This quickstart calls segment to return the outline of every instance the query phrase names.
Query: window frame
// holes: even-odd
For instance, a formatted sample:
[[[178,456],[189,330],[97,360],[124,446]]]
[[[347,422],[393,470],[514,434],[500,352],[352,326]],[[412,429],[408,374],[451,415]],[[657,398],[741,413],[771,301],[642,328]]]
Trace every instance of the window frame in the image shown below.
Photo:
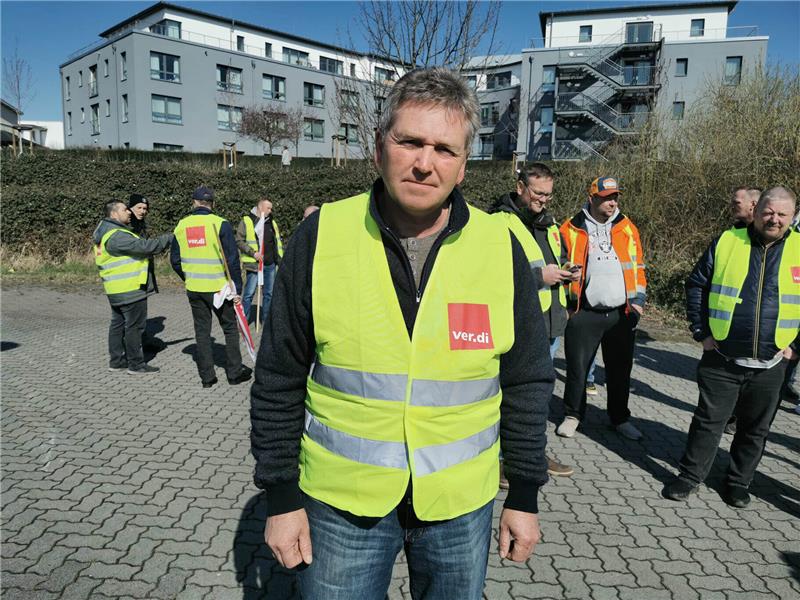
[[[180,56],[161,52],[150,51],[150,80],[161,81],[180,84]],[[168,71],[168,59],[173,59],[173,70],[177,65],[177,71]],[[153,58],[159,58],[159,69],[153,69]],[[173,75],[172,79],[166,76],[161,75]]]
[[[161,94],[151,94],[151,118],[154,123],[177,125],[183,125],[182,116],[182,99],[179,97],[174,97]],[[162,113],[156,113],[153,109],[153,103],[156,98],[164,99],[166,112]],[[177,118],[170,118],[170,113],[168,109],[170,105],[170,101],[177,101],[178,106],[180,111]],[[164,119],[156,118],[156,114],[164,114]]]
[[[318,107],[319,108],[325,106],[325,86],[311,82],[303,82],[303,104],[306,106]],[[321,89],[321,100],[317,100],[316,94]],[[309,89],[311,92],[310,97],[308,93]]]
[[[358,134],[358,125],[351,123],[340,123],[338,134],[345,136],[347,145],[352,146],[356,145],[360,145]],[[341,132],[344,130],[344,133]]]
[[[376,65],[374,68],[375,80],[378,83],[382,83],[386,81],[395,81],[396,74],[393,70],[384,68]]]
[[[311,66],[309,59],[309,53],[289,47],[283,46],[282,58],[285,63],[298,66],[307,67]]]
[[[236,51],[241,52],[246,52],[245,47],[246,49],[245,42],[245,37],[242,35],[237,35],[236,38]]]
[[[150,32],[159,35],[173,39],[182,39],[182,22],[171,19],[166,19],[166,18],[150,26]],[[171,34],[177,29],[177,36]]]
[[[480,127],[494,127],[500,122],[499,101],[480,103]],[[484,116],[484,111],[488,111],[485,119]]]
[[[120,61],[121,65],[120,74],[120,80],[123,81],[127,79],[127,51],[120,51]]]
[[[685,115],[685,101],[673,101],[672,106],[672,120],[683,120]],[[679,111],[676,110],[679,109]]]
[[[221,92],[228,93],[243,94],[243,69],[227,65],[216,64],[216,91]],[[239,79],[239,84],[231,83],[231,73],[238,73]],[[224,69],[224,81],[221,77]]]
[[[339,75],[344,75],[344,62],[340,60],[326,56],[320,54],[319,61],[319,70],[323,72]],[[326,67],[333,65],[334,71],[327,68],[323,68],[323,60]]]
[[[286,78],[280,76],[263,73],[262,76],[262,98],[265,99],[284,102],[286,101]],[[265,95],[264,82],[268,79],[272,79],[272,91],[270,96]],[[282,94],[279,90],[276,97],[275,86],[276,82],[282,83]]]
[[[676,68],[674,76],[677,77],[688,77],[688,64],[689,58],[676,58]],[[683,68],[682,73],[680,68],[682,64]]]
[[[734,56],[726,56],[725,66],[723,72],[723,83],[727,86],[738,86],[741,82],[743,63],[743,56],[739,55]],[[732,81],[729,77],[728,72],[728,64],[733,60],[738,62],[738,66],[735,75],[736,80]]]
[[[129,122],[129,105],[128,94],[122,94],[121,97],[122,102],[122,106],[121,123],[125,123]]]
[[[512,75],[512,71],[501,71],[503,72],[490,73],[487,75],[486,90],[492,90],[505,88],[511,86]],[[503,84],[506,80],[507,75],[507,82],[504,86]]]
[[[90,114],[91,136],[100,135],[100,126],[99,109],[100,103],[96,103],[91,105],[90,106]]]
[[[578,43],[591,43],[593,35],[593,27],[592,23],[587,25],[579,25]]]
[[[305,141],[318,142],[324,142],[325,138],[324,126],[325,122],[323,119],[317,119],[306,117],[304,120],[304,125],[303,136]],[[314,125],[321,125],[321,133],[318,137],[314,135]],[[309,131],[306,130],[306,126],[310,126]]]
[[[67,101],[71,100],[71,84],[70,77],[69,75],[65,75],[64,79],[64,83],[65,99]]]
[[[242,108],[234,105],[228,105],[217,103],[217,129],[224,131],[237,131],[236,126],[241,124],[242,114]],[[218,118],[221,110],[226,111],[228,116],[227,121],[222,121]],[[234,114],[238,114],[238,121],[232,117]],[[227,122],[227,126],[223,124]]]
[[[690,24],[690,28],[689,37],[704,37],[705,29],[705,18],[700,18],[696,19],[691,19]],[[695,28],[696,23],[700,25],[699,30]]]

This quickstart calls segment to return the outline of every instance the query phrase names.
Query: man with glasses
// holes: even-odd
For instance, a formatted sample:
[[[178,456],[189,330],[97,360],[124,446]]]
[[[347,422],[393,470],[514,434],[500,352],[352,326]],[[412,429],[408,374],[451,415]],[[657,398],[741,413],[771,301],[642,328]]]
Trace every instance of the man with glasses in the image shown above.
[[[601,345],[605,361],[607,385],[607,412],[616,431],[626,438],[638,441],[643,435],[630,421],[628,405],[636,326],[642,314],[646,296],[646,283],[641,242],[637,228],[618,208],[620,193],[617,178],[600,176],[591,183],[587,205],[577,215],[560,226],[570,263],[580,266],[579,277],[569,285],[568,308],[572,313],[565,330],[565,351],[567,370],[564,399],[566,417],[556,431],[562,437],[573,437],[586,411],[586,377],[593,357]]]
[[[566,250],[555,219],[547,211],[547,206],[553,195],[554,179],[553,173],[545,164],[536,162],[519,169],[515,192],[503,195],[489,211],[505,223],[523,247],[534,276],[550,345],[551,359],[555,356],[567,324],[566,298],[563,284],[579,278],[579,272],[563,268],[567,261]],[[547,456],[548,474],[555,476],[571,476],[574,471],[572,467],[560,463]],[[508,482],[501,473],[500,487],[508,490]]]

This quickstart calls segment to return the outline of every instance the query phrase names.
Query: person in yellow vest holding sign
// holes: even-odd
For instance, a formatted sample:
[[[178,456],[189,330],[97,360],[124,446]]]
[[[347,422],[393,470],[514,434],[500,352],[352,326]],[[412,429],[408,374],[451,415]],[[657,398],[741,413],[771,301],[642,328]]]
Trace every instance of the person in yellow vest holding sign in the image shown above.
[[[171,250],[171,264],[176,273],[184,280],[188,299],[191,307],[196,341],[196,361],[203,388],[209,388],[217,383],[213,358],[211,336],[212,312],[216,315],[225,337],[226,361],[225,369],[229,384],[236,385],[251,379],[252,370],[242,364],[238,328],[233,303],[241,303],[241,272],[238,253],[233,229],[228,221],[213,213],[214,203],[214,191],[205,186],[200,186],[193,193],[193,212],[179,222],[175,229],[175,237]],[[235,296],[215,303],[215,295],[228,284],[228,272],[235,289]]]
[[[279,227],[272,213],[273,205],[269,199],[262,198],[250,212],[242,218],[236,229],[236,239],[246,276],[242,300],[243,313],[249,318],[254,296],[257,292],[260,267],[263,273],[262,298],[260,317],[262,324],[271,301],[275,273],[283,253],[283,247]]]
[[[539,298],[550,343],[550,357],[554,358],[567,325],[566,297],[563,283],[577,279],[579,273],[566,268],[567,258],[566,251],[556,220],[547,212],[547,206],[553,195],[554,179],[553,173],[547,165],[538,162],[528,164],[518,171],[516,191],[503,195],[489,211],[507,225],[524,249],[536,282]],[[548,474],[555,476],[569,476],[574,472],[573,468],[559,463],[548,456]],[[508,482],[501,476],[500,488],[507,488]]]
[[[538,295],[524,251],[504,224],[467,204],[458,189],[479,120],[476,95],[458,73],[437,68],[410,71],[394,84],[386,99],[376,140],[375,163],[381,176],[369,192],[323,206],[299,225],[278,272],[264,343],[282,352],[259,352],[251,395],[251,441],[257,486],[267,491],[266,543],[284,568],[307,564],[297,572],[304,600],[384,599],[398,552],[405,549],[413,596],[478,600],[482,595],[492,531],[492,509],[499,484],[499,452],[502,447],[510,487],[499,522],[499,554],[502,559],[526,561],[539,539],[537,496],[547,477],[544,451],[547,409],[555,380]]]
[[[749,487],[761,458],[769,431],[780,401],[780,392],[787,364],[797,356],[800,345],[800,234],[790,228],[797,200],[795,194],[784,187],[774,187],[761,194],[750,226],[729,228],[712,243],[700,259],[686,283],[687,313],[694,339],[702,343],[703,353],[697,372],[699,399],[689,431],[686,449],[679,463],[679,475],[664,487],[663,496],[675,500],[686,500],[705,479],[713,464],[725,424],[736,409],[737,429],[730,448],[730,463],[722,499],[738,509],[750,504]]]
[[[150,239],[142,239],[130,229],[131,211],[122,201],[112,200],[105,205],[106,216],[98,225],[93,234],[95,261],[112,310],[112,317],[109,329],[108,343],[110,356],[109,371],[124,371],[133,374],[145,374],[160,371],[144,362],[142,340],[147,318],[147,299],[155,290],[152,272],[149,268],[149,258],[167,249],[173,238],[173,234],[169,233]]]

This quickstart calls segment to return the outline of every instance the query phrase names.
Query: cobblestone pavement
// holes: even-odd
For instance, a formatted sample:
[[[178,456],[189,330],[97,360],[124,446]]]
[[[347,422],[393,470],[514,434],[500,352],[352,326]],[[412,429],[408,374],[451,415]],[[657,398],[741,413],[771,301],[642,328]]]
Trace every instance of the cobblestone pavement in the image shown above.
[[[109,313],[106,299],[95,289],[79,292],[13,287],[2,293],[2,586],[5,599],[93,598],[279,599],[296,597],[293,576],[271,561],[262,540],[265,504],[251,481],[252,460],[249,454],[248,388],[227,386],[220,368],[221,385],[203,391],[190,355],[194,344],[187,300],[183,294],[172,290],[150,299],[151,322],[169,346],[151,361],[163,371],[147,377],[108,372],[105,339]],[[492,547],[485,598],[712,599],[798,598],[800,591],[800,460],[797,416],[785,402],[779,411],[753,488],[754,500],[746,510],[733,510],[716,493],[728,456],[723,448],[708,484],[685,505],[660,498],[662,483],[672,472],[682,450],[696,397],[694,372],[698,351],[693,345],[640,340],[636,361],[631,409],[646,437],[641,443],[622,440],[608,427],[604,413],[604,389],[590,404],[585,426],[572,441],[556,438],[550,423],[550,454],[577,468],[574,477],[552,480],[541,493],[542,542],[528,564],[501,563]],[[406,570],[400,558],[388,598],[409,598]],[[563,389],[563,359],[557,358],[559,396]],[[495,520],[501,507],[502,493],[495,504]],[[554,402],[554,421],[560,417]]]

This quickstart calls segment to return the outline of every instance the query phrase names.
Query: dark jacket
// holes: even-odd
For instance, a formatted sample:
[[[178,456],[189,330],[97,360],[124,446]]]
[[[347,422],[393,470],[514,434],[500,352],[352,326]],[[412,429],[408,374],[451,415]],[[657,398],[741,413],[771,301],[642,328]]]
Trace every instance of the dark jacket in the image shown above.
[[[230,274],[235,286],[237,295],[241,295],[242,291],[242,280],[240,263],[238,250],[233,229],[231,225],[228,221],[224,221],[221,225],[219,231],[220,242],[227,262]],[[181,279],[185,281],[185,275],[182,270],[180,258],[180,248],[177,239],[173,239],[170,254],[170,259],[173,270],[178,274]],[[192,211],[191,215],[206,215],[212,213],[211,209],[201,207]]]
[[[307,375],[315,357],[316,346],[312,316],[312,271],[319,224],[319,211],[305,219],[295,232],[277,275],[265,333],[256,364],[255,381],[251,390],[251,445],[256,464],[254,480],[258,487],[266,490],[269,515],[292,511],[302,507],[302,498],[298,485],[300,440],[303,433]],[[533,279],[523,249],[512,235],[515,286],[514,309],[515,344],[500,360],[500,381],[503,394],[501,408],[500,439],[510,491],[504,506],[536,513],[538,488],[547,481],[544,453],[546,423],[554,376],[545,329]],[[378,210],[375,197],[384,193],[382,180],[378,180],[371,191],[370,212],[380,227],[390,273],[409,336],[412,332],[418,308],[417,295],[422,295],[439,249],[445,239],[461,230],[470,218],[467,204],[456,189],[452,194],[450,220],[437,238],[424,265],[418,292],[409,261],[396,235],[389,229]]]
[[[273,226],[273,217],[272,214],[265,220],[264,233],[264,264],[269,265],[278,264],[279,260],[277,248],[277,243]],[[253,257],[255,253],[247,242],[246,225],[245,220],[249,220],[252,224],[254,228],[260,217],[254,213],[255,207],[251,212],[244,216],[237,226],[235,233],[236,240],[240,255],[245,255]],[[258,271],[258,263],[253,263],[247,262],[243,264],[245,271],[254,272]]]
[[[554,218],[545,210],[538,214],[534,214],[530,211],[519,209],[516,202],[517,194],[513,192],[500,197],[491,208],[489,213],[506,212],[516,215],[531,233],[541,250],[546,264],[565,264],[568,259],[566,248],[563,238],[561,240],[561,255],[557,261],[549,244],[547,229],[554,224],[558,228]],[[561,337],[564,333],[567,323],[567,312],[560,304],[559,289],[562,284],[556,284],[551,287],[552,300],[550,309],[544,314],[544,318],[549,338]],[[543,284],[541,267],[531,267],[537,289],[541,288]]]
[[[152,239],[137,238],[127,233],[117,232],[112,234],[106,243],[106,250],[113,256],[130,256],[136,258],[149,258],[165,250],[170,244],[174,237],[171,232]],[[149,267],[147,282],[134,291],[107,295],[112,306],[119,306],[139,301],[156,292],[154,277]],[[110,218],[105,218],[98,225],[93,234],[93,244],[99,244],[104,235],[113,229],[123,229],[128,231],[132,229]],[[149,264],[152,266],[152,259]]]
[[[748,272],[741,290],[741,303],[735,308],[729,333],[726,339],[717,342],[721,353],[730,358],[755,358],[761,360],[772,359],[780,349],[775,345],[775,333],[779,311],[778,271],[785,246],[785,240],[791,230],[780,240],[766,248],[752,225],[748,225],[747,230],[752,244]],[[719,237],[717,237],[703,254],[686,282],[687,314],[694,340],[700,341],[711,335],[708,319],[708,296],[714,269],[714,258]],[[796,337],[793,346],[797,347],[798,341]]]
[[[150,237],[148,228],[144,219],[141,220],[137,218],[131,213],[130,229],[142,238],[147,239]],[[149,275],[152,279],[153,287],[155,293],[159,293],[159,290],[155,274],[155,264],[154,260],[150,260],[148,267]]]

